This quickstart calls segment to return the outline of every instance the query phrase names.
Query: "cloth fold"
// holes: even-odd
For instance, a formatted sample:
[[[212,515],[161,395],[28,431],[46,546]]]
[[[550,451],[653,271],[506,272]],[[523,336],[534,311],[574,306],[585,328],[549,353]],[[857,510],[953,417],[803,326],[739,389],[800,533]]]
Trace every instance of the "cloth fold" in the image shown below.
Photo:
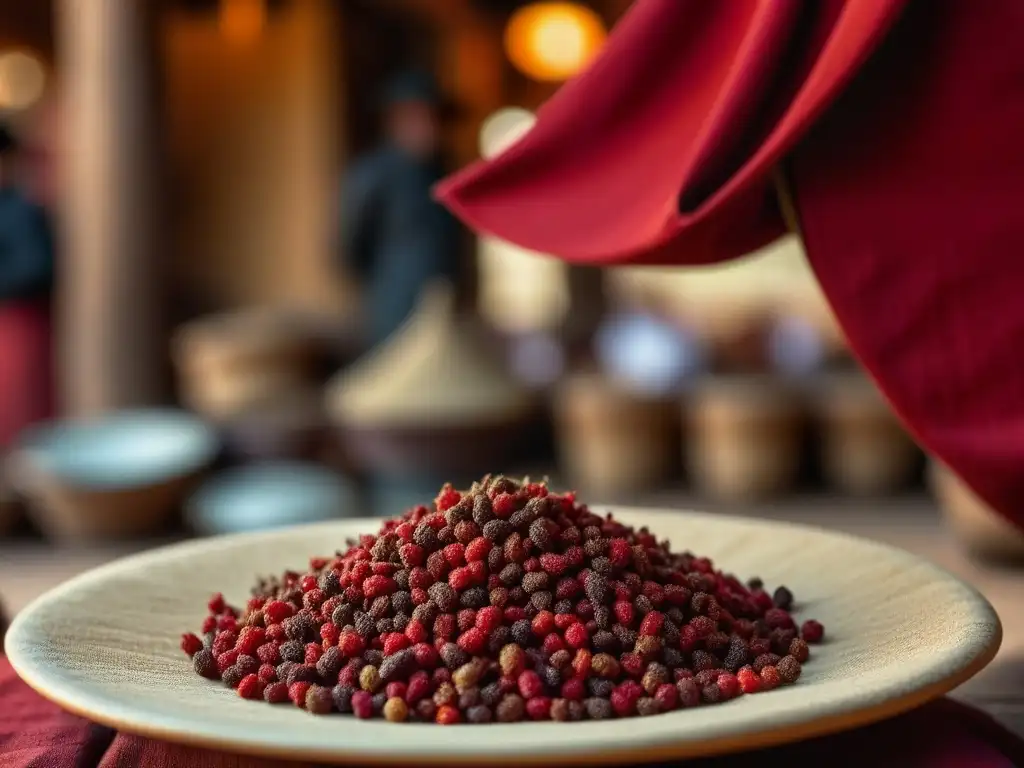
[[[714,768],[750,768],[770,764],[849,766],[900,766],[904,768],[1011,768],[1024,765],[1024,744],[984,714],[945,698],[899,718],[858,730],[775,749],[686,764]],[[309,764],[261,759],[181,746],[112,731],[68,714],[43,699],[18,679],[6,659],[0,657],[0,767],[11,768],[298,768]]]
[[[576,263],[698,265],[731,258],[761,247],[786,229],[772,184],[780,168],[788,180],[808,258],[853,350],[922,445],[956,472],[978,495],[1019,527],[1024,525],[1024,360],[1018,352],[1024,335],[1024,272],[1018,264],[1024,245],[1024,138],[1024,57],[1019,42],[1024,26],[1024,4],[1015,0],[738,0],[637,0],[590,69],[566,85],[540,110],[535,128],[505,152],[449,178],[438,189],[439,198],[471,226],[520,245]]]

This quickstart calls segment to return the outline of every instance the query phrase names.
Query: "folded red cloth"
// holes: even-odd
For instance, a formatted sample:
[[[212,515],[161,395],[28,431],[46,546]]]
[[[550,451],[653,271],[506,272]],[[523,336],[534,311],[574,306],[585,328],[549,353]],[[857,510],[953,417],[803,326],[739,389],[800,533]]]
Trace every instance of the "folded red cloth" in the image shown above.
[[[1024,743],[980,712],[950,700],[942,700],[890,721],[850,732],[784,747],[700,763],[723,768],[754,768],[772,760],[797,765],[864,766],[898,765],[907,768],[1011,768],[1024,765]],[[181,746],[113,732],[66,713],[46,701],[19,680],[6,660],[0,657],[0,767],[5,768],[171,768],[298,768],[309,764],[258,759]]]
[[[785,229],[773,189],[775,169],[785,166],[808,257],[852,347],[925,448],[951,466],[979,495],[1016,524],[1024,527],[1024,358],[1017,352],[1024,334],[1024,271],[1019,266],[1024,230],[1018,203],[1024,193],[1024,60],[1020,46],[1024,4],[1017,0],[771,0],[636,0],[592,68],[560,90],[542,109],[531,133],[505,153],[456,175],[439,188],[439,197],[469,224],[515,243],[571,261],[605,264],[699,264],[731,258],[766,243]]]

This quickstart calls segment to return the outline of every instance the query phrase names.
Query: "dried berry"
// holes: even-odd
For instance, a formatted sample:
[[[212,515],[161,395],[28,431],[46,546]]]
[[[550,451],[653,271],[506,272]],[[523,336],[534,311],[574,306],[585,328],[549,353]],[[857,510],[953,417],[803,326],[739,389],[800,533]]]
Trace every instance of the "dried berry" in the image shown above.
[[[311,557],[308,570],[260,580],[242,611],[229,605],[221,594],[212,597],[201,635],[186,633],[180,640],[197,673],[238,689],[241,696],[275,703],[289,700],[312,713],[352,712],[356,717],[447,724],[647,716],[763,691],[796,681],[809,655],[808,644],[823,639],[821,624],[807,620],[798,631],[791,614],[793,595],[783,586],[769,593],[758,579],[745,584],[720,571],[706,558],[674,553],[650,531],[592,513],[571,494],[554,494],[542,483],[486,477],[465,494],[445,485],[431,504],[412,508],[401,519],[386,522],[377,535],[361,536],[331,557]]]

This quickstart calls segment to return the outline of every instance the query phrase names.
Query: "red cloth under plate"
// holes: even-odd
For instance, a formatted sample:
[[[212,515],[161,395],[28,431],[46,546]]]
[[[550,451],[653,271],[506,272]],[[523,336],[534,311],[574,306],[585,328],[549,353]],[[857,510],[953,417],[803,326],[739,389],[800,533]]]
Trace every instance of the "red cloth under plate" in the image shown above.
[[[1015,0],[733,0],[637,0],[594,65],[545,104],[532,131],[503,155],[465,170],[440,186],[439,197],[470,225],[521,245],[575,262],[603,264],[701,264],[732,258],[765,244],[785,230],[773,188],[776,168],[786,168],[809,259],[853,348],[921,443],[1013,522],[1024,526],[1024,303],[1024,270],[1018,265],[1024,242],[1024,57],[1024,3]]]
[[[1024,765],[1024,744],[985,715],[950,700],[942,700],[895,720],[844,734],[744,756],[686,764],[736,768],[753,768],[766,765],[897,766],[904,768],[1011,768]],[[307,763],[292,763],[252,758],[178,746],[114,732],[68,714],[38,696],[17,678],[7,661],[0,656],[0,768],[288,768],[309,767]]]

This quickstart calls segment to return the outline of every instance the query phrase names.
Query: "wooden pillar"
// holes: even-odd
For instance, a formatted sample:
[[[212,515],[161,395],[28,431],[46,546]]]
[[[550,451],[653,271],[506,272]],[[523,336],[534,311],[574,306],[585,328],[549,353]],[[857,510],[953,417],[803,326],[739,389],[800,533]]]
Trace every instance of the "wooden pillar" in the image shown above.
[[[161,241],[157,226],[159,178],[153,62],[155,57],[153,3],[149,0],[57,0],[58,57],[64,79],[62,242],[57,299],[58,388],[64,413],[73,416],[88,416],[118,408],[152,404],[162,398],[166,355],[159,308]]]

